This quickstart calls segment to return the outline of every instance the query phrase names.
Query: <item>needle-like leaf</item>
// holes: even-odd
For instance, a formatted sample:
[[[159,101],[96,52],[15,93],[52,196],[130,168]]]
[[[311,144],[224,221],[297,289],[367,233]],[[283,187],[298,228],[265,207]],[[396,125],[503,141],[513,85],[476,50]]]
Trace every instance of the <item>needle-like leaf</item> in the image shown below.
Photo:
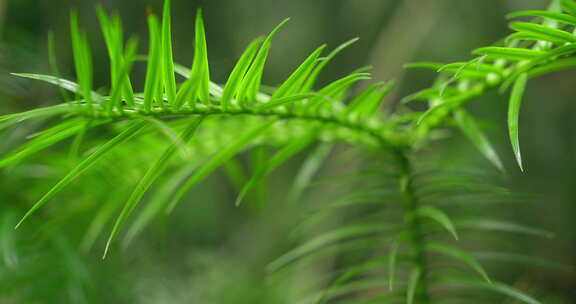
[[[176,74],[177,74],[187,79],[189,79],[192,70],[180,64],[175,63],[174,67],[175,69]],[[223,89],[221,86],[211,81],[210,80],[209,86],[210,94],[214,96],[216,98],[220,98],[222,97]]]
[[[125,57],[123,49],[123,38],[122,25],[119,16],[115,15],[110,18],[101,6],[97,6],[97,11],[103,33],[108,51],[110,63],[112,91],[119,91],[118,99],[123,98],[129,106],[135,106],[134,94],[128,73],[123,73],[127,65],[131,64],[125,61],[133,59]]]
[[[147,204],[137,215],[126,233],[123,244],[128,244],[153,220],[155,216],[159,215],[162,211],[166,209],[166,205],[169,201],[170,197],[179,190],[181,185],[186,181],[198,166],[198,162],[192,162],[190,161],[181,168],[171,175],[160,185],[158,190],[154,192]]]
[[[48,36],[48,51],[49,61],[51,69],[52,75],[53,73],[56,77],[61,78],[60,70],[59,70],[56,57],[56,51],[54,33],[53,31],[49,31]],[[70,98],[67,93],[60,85],[61,84],[57,84],[60,90],[61,95],[65,102],[70,102]]]
[[[153,105],[164,106],[163,97],[163,88],[162,77],[160,76],[162,69],[162,61],[161,54],[162,48],[160,24],[156,16],[149,11],[148,19],[149,39],[149,44],[148,61],[144,92],[144,107],[146,111],[150,111]]]
[[[42,197],[36,202],[18,223],[15,228],[17,228],[29,217],[45,204],[50,199],[66,186],[71,183],[74,179],[87,170],[92,166],[103,156],[116,146],[128,140],[134,136],[144,127],[145,123],[143,122],[135,122],[121,133],[103,145],[80,163],[74,168]]]
[[[486,260],[492,262],[503,262],[512,264],[516,264],[531,267],[536,266],[551,270],[569,273],[575,272],[572,266],[543,258],[538,257],[524,254],[520,254],[504,252],[474,252],[474,256],[481,260]]]
[[[11,114],[0,116],[0,130],[2,130],[13,125],[24,121],[29,119],[49,117],[68,113],[72,110],[67,104],[63,104],[59,105],[41,108],[36,109],[19,113]]]
[[[228,146],[224,148],[217,153],[192,176],[188,180],[181,188],[168,206],[168,213],[172,212],[172,211],[190,189],[216,169],[222,165],[232,157],[241,151],[268,128],[277,121],[275,120],[271,120],[253,128],[241,136],[235,141]]]
[[[379,88],[380,88],[386,83],[382,82],[380,82],[371,85],[358,94],[350,103],[347,107],[346,113],[345,116],[347,116],[351,114],[351,113],[355,113],[359,111],[365,101],[375,94]]]
[[[572,0],[561,0],[561,6],[562,10],[568,13],[573,16],[576,16],[576,3]]]
[[[324,45],[315,50],[288,78],[274,93],[272,96],[272,99],[276,99],[288,96],[300,91],[303,83],[307,78],[312,70],[316,65],[318,61],[318,58],[326,46]]]
[[[491,219],[472,219],[468,219],[455,221],[456,225],[457,226],[462,229],[468,229],[489,231],[491,232],[495,231],[511,233],[515,233],[546,238],[550,238],[554,237],[554,233],[548,231],[519,224],[511,222],[504,221]]]
[[[200,100],[206,104],[210,103],[210,77],[207,47],[205,29],[202,14],[202,10],[198,9],[196,17],[196,39],[193,71],[200,83],[198,95]]]
[[[233,99],[236,95],[240,87],[241,83],[257,53],[259,47],[262,42],[263,38],[259,38],[252,41],[240,58],[236,64],[229,77],[224,88],[221,100],[222,106],[225,110],[229,109],[233,103]]]
[[[576,51],[576,44],[566,44],[566,45],[552,49],[553,50],[548,51],[543,54],[532,59],[524,64],[520,65],[511,75],[507,77],[507,80],[503,82],[499,90],[502,92],[506,91],[517,79],[521,74],[530,72],[529,71],[533,68],[539,64],[542,64],[550,60],[553,60],[560,57],[565,56],[572,54]]]
[[[83,129],[83,125],[74,119],[65,121],[52,128],[46,130],[41,134],[20,147],[16,151],[1,159],[0,160],[0,168],[16,163],[21,160],[53,145],[77,134]]]
[[[339,288],[346,285],[345,283],[358,276],[362,274],[363,272],[368,271],[373,268],[379,267],[383,264],[384,260],[383,258],[375,258],[359,265],[352,267],[348,269],[341,275],[335,280],[332,283],[328,288],[326,288],[322,294],[314,304],[324,304],[332,297],[336,294]]]
[[[366,89],[355,98],[350,104],[347,109],[345,116],[350,115],[363,118],[368,118],[374,115],[378,110],[380,106],[386,95],[388,95],[393,88],[395,84],[393,81],[387,82],[389,83],[384,82],[378,83],[371,86]]]
[[[15,213],[8,210],[8,212],[4,211],[0,225],[0,254],[1,260],[5,269],[13,270],[17,268],[19,263],[19,255],[17,249],[15,236],[11,225],[14,225],[15,217]]]
[[[534,58],[545,54],[545,52],[535,50],[519,48],[495,47],[483,47],[473,51],[473,54],[480,55],[484,55],[493,58],[500,58],[515,61],[525,60],[529,60]]]
[[[520,11],[511,13],[506,16],[508,18],[515,18],[525,16],[530,16],[541,17],[547,19],[564,23],[570,25],[576,25],[576,17],[565,14],[547,11],[533,10],[526,10],[524,11]]]
[[[562,30],[551,28],[547,26],[526,22],[515,21],[517,22],[511,22],[510,27],[518,32],[537,35],[551,41],[558,41],[566,43],[576,42],[576,36],[572,34]]]
[[[148,122],[166,136],[166,138],[173,142],[177,146],[182,158],[185,159],[189,158],[191,156],[191,152],[189,147],[186,142],[182,140],[181,136],[167,123],[162,120],[151,117],[145,116],[139,116],[139,118]]]
[[[110,194],[107,202],[102,205],[94,216],[87,229],[83,237],[81,242],[80,247],[82,251],[87,252],[93,247],[96,241],[106,228],[107,223],[113,218],[115,212],[121,205],[121,204],[125,199],[125,195],[119,195],[115,193]],[[122,194],[125,193],[121,190]]]
[[[576,58],[566,58],[562,59],[559,59],[544,65],[539,66],[534,68],[527,72],[529,77],[529,78],[536,77],[546,74],[561,70],[575,68],[576,66]]]
[[[80,156],[80,152],[82,144],[86,135],[86,134],[91,127],[91,119],[85,119],[85,120],[81,122],[82,126],[82,128],[80,132],[75,136],[73,141],[70,147],[70,152],[69,154],[71,159],[76,159]]]
[[[519,166],[522,171],[524,170],[522,160],[520,149],[519,140],[519,115],[523,97],[526,86],[527,80],[527,74],[523,72],[517,79],[514,84],[510,97],[509,101],[508,114],[508,126],[511,143],[515,156]]]
[[[12,73],[10,74],[19,77],[37,80],[43,81],[57,86],[61,88],[77,94],[83,97],[86,92],[76,83],[69,80],[63,79],[55,76],[38,74],[22,73]],[[93,100],[98,100],[103,98],[97,93],[92,90],[90,95]]]
[[[177,91],[174,70],[174,63],[172,45],[171,20],[171,14],[170,10],[171,6],[171,0],[165,0],[164,5],[162,23],[161,43],[162,49],[161,53],[162,65],[163,86],[168,99],[168,104],[174,105],[176,101]]]
[[[333,145],[329,143],[323,143],[318,146],[305,160],[297,174],[288,196],[288,201],[292,203],[297,203],[306,189],[310,186],[312,180],[328,157],[333,148]]]
[[[458,240],[458,235],[454,225],[448,215],[447,215],[441,210],[437,208],[430,206],[423,206],[416,211],[416,214],[420,217],[426,217],[431,219],[435,221],[445,228],[449,232],[450,232],[455,239]]]
[[[527,304],[543,304],[543,303],[526,294],[524,292],[500,282],[485,283],[486,282],[468,278],[452,277],[445,277],[439,281],[443,282],[442,283],[453,286],[472,288],[479,289],[483,289],[491,291],[508,296],[515,299]]]
[[[389,290],[393,291],[395,282],[396,276],[396,269],[398,257],[398,253],[400,244],[400,240],[399,239],[395,239],[392,243],[390,247],[390,252],[388,256],[388,280]]]
[[[243,79],[238,89],[237,100],[238,98],[239,105],[243,106],[247,100],[251,102],[255,101],[260,88],[262,76],[267,57],[270,50],[272,41],[274,37],[283,25],[284,25],[290,20],[286,19],[278,25],[267,37],[262,44],[252,64]]]
[[[192,107],[198,99],[205,104],[209,104],[210,84],[210,77],[206,42],[205,31],[201,10],[198,9],[196,17],[195,51],[193,64],[188,78],[178,91],[176,104],[178,107],[188,102]]]
[[[418,267],[413,267],[412,272],[411,270],[410,278],[408,282],[407,291],[406,303],[409,304],[414,304],[418,287],[422,278],[422,270]]]
[[[458,126],[462,131],[468,138],[485,157],[495,166],[500,170],[503,171],[504,169],[503,165],[498,155],[488,139],[477,124],[473,117],[472,117],[464,110],[460,109],[454,113],[455,120]]]
[[[92,58],[90,48],[87,39],[86,34],[80,30],[78,19],[78,15],[76,11],[72,11],[70,21],[70,25],[74,59],[78,81],[81,90],[85,99],[88,104],[92,104],[92,94],[91,96],[92,88]]]
[[[326,57],[322,58],[319,64],[317,65],[308,78],[302,88],[302,93],[306,93],[313,89],[319,75],[327,64],[342,51],[359,40],[359,38],[354,38],[345,42],[337,47],[330,53]]]
[[[179,143],[175,143],[168,147],[158,160],[149,168],[139,182],[126,202],[112,229],[107,241],[103,257],[105,258],[109,250],[112,243],[119,232],[123,224],[139,203],[146,192],[150,187],[160,176],[167,166],[169,161],[179,147]],[[183,132],[181,141],[185,142],[189,141],[202,122],[202,118],[198,118]]]
[[[487,283],[492,283],[486,272],[482,266],[475,258],[465,251],[457,248],[442,244],[438,243],[429,243],[426,245],[429,250],[435,251],[442,254],[450,256],[454,258],[462,261],[468,265],[478,273]]]
[[[335,99],[342,94],[351,86],[361,80],[366,80],[370,79],[370,74],[366,73],[354,73],[349,75],[335,81],[327,85],[323,88],[317,93],[318,97],[313,98],[306,106],[305,111],[308,112],[312,112],[317,111],[326,100]],[[329,102],[328,106],[332,105]]]
[[[278,167],[311,144],[317,133],[313,130],[308,133],[307,135],[302,138],[298,138],[289,143],[268,160],[264,165],[259,167],[258,169],[245,184],[241,190],[237,198],[236,203],[237,207],[239,205],[250,190],[255,186],[267,175],[276,168]]]
[[[267,266],[268,272],[275,272],[293,262],[301,257],[331,244],[342,242],[346,240],[368,235],[379,233],[387,229],[378,224],[359,224],[357,225],[349,226],[325,233],[312,239],[293,249],[283,255],[275,260]]]
[[[132,89],[126,89],[129,83],[130,82],[126,83],[125,79],[128,77],[134,63],[135,57],[137,50],[138,42],[134,37],[128,41],[126,49],[126,53],[125,57],[121,62],[117,68],[117,72],[116,79],[117,83],[113,85],[113,88],[111,92],[110,99],[109,103],[107,105],[107,109],[108,113],[111,113],[113,109],[121,107],[122,96],[131,96],[129,97],[125,97],[127,100],[131,98],[133,104],[134,102],[133,97],[134,99],[133,93],[125,93],[128,91],[132,92]]]
[[[315,97],[325,98],[317,93],[310,93],[308,94],[302,94],[292,95],[280,98],[270,100],[270,101],[261,105],[256,107],[257,110],[265,110],[272,109],[277,107],[286,105],[300,101],[306,100]]]

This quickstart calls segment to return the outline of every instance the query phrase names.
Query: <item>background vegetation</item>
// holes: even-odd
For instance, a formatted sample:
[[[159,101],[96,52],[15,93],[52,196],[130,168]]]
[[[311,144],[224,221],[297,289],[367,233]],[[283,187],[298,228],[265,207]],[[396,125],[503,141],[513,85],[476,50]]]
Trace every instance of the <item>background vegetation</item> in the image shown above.
[[[105,240],[97,239],[92,245],[85,235],[92,213],[88,210],[79,210],[71,216],[39,215],[17,235],[8,232],[23,213],[52,184],[69,169],[70,163],[55,163],[56,155],[69,152],[67,146],[48,151],[23,169],[0,172],[0,226],[4,251],[8,251],[6,244],[16,244],[18,255],[3,254],[3,265],[0,269],[0,303],[274,303],[291,296],[295,281],[273,289],[262,274],[266,265],[292,246],[289,235],[304,216],[299,208],[278,209],[277,203],[285,200],[287,188],[303,159],[297,159],[275,173],[244,207],[238,208],[233,205],[237,190],[222,172],[203,183],[177,213],[161,219],[129,246],[117,249],[103,262],[100,257]],[[410,0],[396,1],[374,0],[321,0],[315,1],[216,0],[212,1],[173,1],[174,54],[178,62],[192,62],[194,9],[203,6],[213,80],[222,84],[244,48],[252,38],[267,32],[285,17],[292,17],[290,23],[275,39],[265,74],[265,84],[280,83],[318,44],[327,43],[331,48],[357,35],[362,40],[336,58],[321,77],[321,82],[335,79],[363,65],[373,65],[374,80],[396,79],[399,85],[386,101],[393,106],[403,96],[430,85],[434,76],[431,71],[402,69],[403,64],[412,61],[435,61],[448,62],[469,60],[471,49],[488,45],[509,33],[504,16],[510,12],[525,9],[543,9],[548,3],[544,0],[495,0],[473,1],[449,0]],[[520,173],[509,150],[506,128],[506,97],[493,92],[472,103],[470,110],[482,119],[508,171],[503,177],[459,134],[435,143],[427,152],[448,169],[464,164],[480,172],[485,180],[494,180],[522,196],[522,205],[502,205],[479,210],[485,215],[512,217],[522,223],[552,231],[554,239],[517,237],[513,243],[519,251],[567,265],[574,265],[575,240],[576,150],[574,87],[574,70],[543,77],[529,86],[524,103],[521,138],[527,173]],[[55,87],[14,78],[9,72],[33,72],[50,74],[47,46],[48,29],[54,32],[61,74],[73,76],[73,62],[69,47],[68,18],[71,8],[77,8],[94,47],[95,84],[105,85],[108,61],[94,11],[95,1],[43,1],[11,0],[0,2],[0,113],[12,113],[57,103],[61,99]],[[569,272],[524,266],[506,267],[495,264],[487,267],[490,273],[521,289],[531,290],[546,303],[571,303],[576,300],[574,275]],[[317,200],[329,200],[347,179],[350,168],[362,166],[363,159],[340,146],[329,158],[315,185],[313,194],[297,204],[314,206]],[[92,178],[90,189],[72,187],[58,197],[55,203],[69,206],[81,199],[96,195],[115,196],[115,176],[129,180],[142,174],[137,170],[126,172],[120,167],[103,169]],[[146,7],[161,12],[161,2],[135,1],[97,1],[107,8],[119,10],[127,32],[147,38]],[[5,132],[0,148],[7,151],[18,134]],[[313,281],[318,272],[312,271],[300,284]],[[490,247],[496,241],[485,239],[477,247]],[[144,67],[136,67],[135,74],[145,75]],[[339,217],[335,216],[328,221],[337,222]]]

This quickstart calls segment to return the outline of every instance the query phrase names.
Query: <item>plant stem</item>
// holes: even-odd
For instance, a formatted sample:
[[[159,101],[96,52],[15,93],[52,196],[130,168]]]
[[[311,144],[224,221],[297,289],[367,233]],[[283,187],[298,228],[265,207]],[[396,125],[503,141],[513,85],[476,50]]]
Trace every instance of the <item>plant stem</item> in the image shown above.
[[[427,259],[425,253],[426,242],[420,219],[417,215],[417,211],[420,207],[420,201],[416,195],[413,182],[414,172],[409,159],[405,151],[397,150],[396,153],[399,159],[400,169],[400,185],[404,198],[405,230],[407,235],[407,239],[412,257],[413,269],[420,273],[414,298],[414,303],[423,304],[430,303],[430,298],[428,290],[427,277]]]
[[[317,113],[308,114],[306,113],[292,113],[281,110],[273,109],[264,111],[251,109],[230,109],[224,110],[218,107],[190,108],[181,108],[177,110],[157,108],[151,111],[146,111],[136,108],[128,111],[114,112],[110,114],[94,110],[90,112],[90,109],[96,109],[97,106],[91,105],[78,104],[70,106],[79,110],[78,114],[94,119],[110,119],[114,120],[131,119],[137,119],[142,117],[169,118],[198,115],[205,116],[214,116],[218,115],[231,116],[248,115],[260,117],[274,117],[281,120],[302,120],[332,125],[356,131],[374,139],[381,148],[392,149],[405,146],[405,140],[399,136],[391,136],[389,133],[389,128],[382,126],[373,126],[357,121],[351,121],[331,115],[321,115]]]

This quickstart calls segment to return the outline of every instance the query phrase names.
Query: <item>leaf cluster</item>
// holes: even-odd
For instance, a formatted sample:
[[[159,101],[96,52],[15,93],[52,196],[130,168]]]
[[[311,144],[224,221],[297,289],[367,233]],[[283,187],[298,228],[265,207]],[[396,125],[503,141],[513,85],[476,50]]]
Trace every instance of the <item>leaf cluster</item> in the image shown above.
[[[448,64],[416,63],[407,67],[434,69],[440,74],[433,86],[406,97],[401,102],[425,101],[429,109],[421,113],[404,107],[387,115],[381,110],[382,102],[395,85],[392,81],[373,84],[356,94],[352,93],[355,85],[371,77],[366,69],[360,69],[317,89],[317,79],[327,64],[338,54],[358,39],[351,39],[327,53],[325,45],[318,47],[276,88],[264,89],[262,79],[273,40],[288,20],[284,20],[266,36],[256,39],[247,46],[223,84],[217,84],[211,77],[205,28],[201,10],[196,13],[193,62],[189,68],[175,62],[172,47],[170,0],[165,0],[161,21],[153,12],[148,14],[149,42],[147,55],[140,55],[136,37],[125,40],[120,17],[98,8],[97,12],[110,62],[110,88],[106,92],[94,89],[91,47],[87,36],[81,29],[77,13],[72,12],[70,22],[76,81],[53,75],[19,73],[14,75],[50,83],[74,94],[74,100],[25,112],[0,116],[0,130],[32,120],[44,120],[54,124],[34,134],[22,145],[0,159],[0,167],[14,166],[45,150],[67,140],[72,140],[72,154],[77,160],[71,170],[37,201],[16,225],[20,226],[64,190],[89,171],[114,166],[115,162],[133,164],[128,159],[139,153],[146,154],[145,168],[132,179],[129,194],[111,200],[98,210],[82,244],[88,249],[110,224],[104,257],[129,223],[124,243],[130,243],[156,216],[174,211],[194,187],[221,167],[238,183],[237,205],[241,204],[272,172],[297,155],[309,155],[295,181],[288,200],[299,201],[336,141],[363,148],[363,153],[377,152],[377,169],[364,175],[360,184],[374,187],[355,192],[325,206],[316,215],[345,210],[347,223],[301,243],[268,265],[271,273],[282,272],[295,262],[327,249],[338,250],[338,267],[329,284],[308,294],[303,303],[324,303],[340,299],[344,303],[361,303],[365,300],[416,303],[429,303],[440,287],[447,285],[490,290],[526,303],[540,303],[519,290],[491,279],[477,258],[482,254],[458,247],[462,230],[500,231],[541,236],[549,235],[539,230],[492,219],[454,217],[436,202],[451,199],[443,190],[489,193],[501,191],[487,185],[466,182],[464,176],[448,182],[442,175],[439,182],[421,182],[431,178],[413,165],[413,156],[424,143],[433,139],[433,131],[454,124],[489,161],[503,171],[505,165],[473,116],[464,109],[466,103],[494,88],[510,92],[508,122],[511,144],[519,166],[523,169],[519,140],[519,115],[527,84],[531,78],[575,66],[576,40],[576,3],[564,0],[544,11],[523,11],[510,14],[510,18],[535,17],[531,22],[513,21],[509,26],[514,32],[497,45],[475,49],[473,60]],[[274,154],[262,158],[250,177],[245,177],[235,162],[242,153],[261,146],[273,147]],[[435,265],[439,255],[460,262],[476,273],[476,279],[437,271]],[[141,62],[146,64],[144,87],[139,93],[132,79],[133,66]],[[85,149],[86,138],[97,129],[105,129],[113,135]],[[514,255],[530,262],[533,258]],[[381,293],[383,285],[391,290]],[[375,296],[363,297],[367,291]]]

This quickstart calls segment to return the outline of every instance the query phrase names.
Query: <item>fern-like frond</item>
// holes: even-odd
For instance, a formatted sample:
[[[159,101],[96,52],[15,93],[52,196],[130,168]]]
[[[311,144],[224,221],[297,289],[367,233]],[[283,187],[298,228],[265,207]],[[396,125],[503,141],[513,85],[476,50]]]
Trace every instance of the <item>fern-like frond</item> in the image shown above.
[[[576,52],[576,37],[573,24],[574,16],[569,9],[574,6],[574,2],[570,0],[561,0],[564,12],[544,11],[526,11],[509,14],[510,19],[525,16],[535,16],[541,18],[531,22],[512,21],[509,26],[515,32],[508,37],[504,45],[485,47],[474,50],[472,54],[480,56],[466,63],[457,63],[445,65],[432,63],[411,64],[407,67],[435,69],[442,73],[453,75],[450,80],[442,81],[439,89],[427,89],[412,97],[408,101],[419,99],[428,101],[430,109],[422,115],[415,129],[415,141],[419,138],[425,138],[429,130],[444,123],[446,119],[453,115],[459,116],[459,109],[467,102],[493,88],[498,88],[502,91],[507,90],[512,84],[516,83],[515,89],[511,92],[509,115],[510,138],[519,166],[523,169],[518,138],[518,120],[519,108],[525,86],[525,79],[531,78],[541,75],[545,71],[565,69],[574,67],[572,57]],[[494,155],[487,147],[483,139],[484,144],[479,144],[477,135],[475,145],[495,164],[499,166]],[[465,131],[469,137],[469,131]]]
[[[470,232],[502,232],[549,237],[545,231],[499,220],[458,214],[455,203],[473,203],[471,196],[478,193],[488,196],[508,195],[507,190],[461,177],[454,180],[419,170],[414,154],[436,129],[454,123],[491,163],[503,170],[502,161],[474,118],[464,108],[466,103],[492,89],[511,90],[509,102],[509,135],[518,164],[523,169],[519,140],[519,117],[527,81],[531,78],[564,69],[576,67],[576,34],[576,3],[562,0],[561,11],[527,11],[511,14],[511,18],[529,16],[538,18],[531,22],[515,21],[509,24],[514,32],[499,44],[475,49],[472,61],[445,64],[426,62],[407,65],[437,71],[440,75],[432,86],[402,99],[402,103],[425,100],[429,108],[425,113],[403,109],[386,115],[380,110],[384,99],[394,87],[394,81],[378,82],[354,94],[353,89],[359,82],[372,79],[368,68],[361,68],[316,89],[316,83],[325,66],[339,53],[358,39],[349,40],[325,55],[325,45],[316,48],[276,87],[265,87],[262,82],[273,40],[289,19],[284,20],[265,37],[256,39],[248,45],[223,83],[211,79],[205,24],[200,10],[196,13],[193,62],[187,67],[176,63],[172,49],[171,2],[165,0],[161,20],[152,13],[148,14],[149,43],[146,56],[138,56],[138,41],[134,38],[126,40],[119,16],[98,8],[97,12],[110,64],[109,91],[94,91],[91,46],[80,26],[77,13],[72,11],[70,25],[76,80],[72,81],[57,76],[19,73],[13,75],[52,84],[75,95],[75,100],[26,112],[0,116],[0,130],[35,119],[46,120],[53,125],[30,136],[26,142],[0,159],[0,167],[12,166],[69,139],[73,140],[72,153],[79,162],[38,200],[16,225],[17,227],[90,169],[103,171],[106,178],[124,178],[129,191],[119,191],[106,200],[89,225],[81,247],[88,250],[111,223],[104,254],[108,254],[126,223],[130,224],[125,240],[130,243],[156,216],[174,211],[192,189],[220,168],[224,168],[239,189],[236,201],[237,206],[276,169],[318,142],[318,146],[300,169],[287,199],[292,203],[300,199],[336,142],[343,142],[362,148],[363,155],[376,155],[368,164],[371,168],[344,180],[345,185],[338,189],[353,189],[351,194],[343,194],[329,204],[320,204],[306,211],[311,216],[292,235],[295,246],[267,266],[270,273],[288,272],[295,264],[306,265],[325,255],[335,262],[324,283],[303,293],[303,303],[394,301],[424,304],[443,297],[441,290],[445,285],[490,290],[529,304],[540,303],[521,291],[491,279],[476,251],[459,242]],[[255,163],[251,177],[242,182],[244,174],[236,162],[239,155],[254,148]],[[138,93],[131,76],[134,63],[144,59],[147,65],[143,91]],[[316,234],[303,233],[323,218],[338,218],[338,225],[324,227]],[[132,166],[141,168],[134,175],[114,173],[113,168],[124,159]],[[472,279],[445,271],[445,263],[465,266],[465,271],[476,273]],[[107,138],[92,142],[89,148],[83,143],[95,128],[107,130]],[[7,265],[16,263],[12,240],[7,236],[4,257]],[[181,83],[177,79],[177,74],[185,77]],[[266,147],[264,154],[257,147]]]

